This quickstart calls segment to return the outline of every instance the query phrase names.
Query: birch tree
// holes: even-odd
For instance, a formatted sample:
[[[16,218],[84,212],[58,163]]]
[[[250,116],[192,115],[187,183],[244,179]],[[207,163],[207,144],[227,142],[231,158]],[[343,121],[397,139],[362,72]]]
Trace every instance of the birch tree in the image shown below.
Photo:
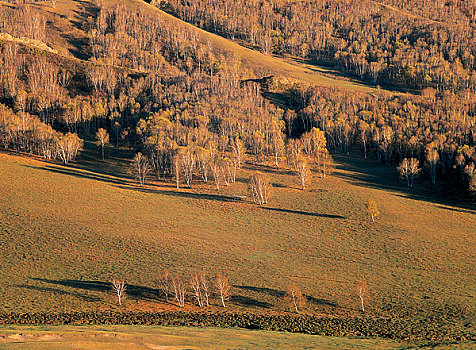
[[[416,158],[412,158],[410,159],[404,158],[403,160],[397,168],[399,172],[401,177],[406,179],[406,180],[408,187],[413,187],[414,179],[419,173],[421,169],[419,167],[419,162]]]
[[[130,172],[138,181],[141,187],[142,186],[146,183],[145,182],[146,178],[152,169],[149,162],[148,158],[140,152],[138,152],[134,157],[132,160],[130,167]]]
[[[355,287],[357,296],[359,297],[361,304],[361,308],[362,312],[365,312],[365,308],[364,304],[365,298],[366,298],[368,294],[368,290],[367,283],[363,280],[358,280],[356,283]]]
[[[96,145],[101,148],[102,159],[104,162],[105,158],[105,147],[108,143],[109,145],[109,135],[105,129],[101,128],[99,128],[95,136],[96,138]]]
[[[379,216],[380,213],[378,209],[376,201],[372,198],[369,198],[367,206],[367,211],[372,220],[372,222],[375,222],[376,217]]]
[[[216,278],[216,288],[217,288],[220,300],[223,307],[226,307],[225,302],[229,300],[230,296],[230,291],[231,287],[228,283],[228,281],[227,277],[221,274],[218,274]]]
[[[248,185],[248,189],[251,197],[256,204],[260,205],[268,203],[268,198],[270,190],[270,186],[269,182],[267,178],[264,174],[258,172],[250,176]]]
[[[125,296],[126,286],[126,284],[124,280],[120,280],[114,279],[112,282],[112,290],[115,295],[116,295],[118,302],[119,305],[122,305],[122,300]]]
[[[167,303],[169,301],[169,297],[172,291],[172,278],[168,270],[164,270],[158,277],[157,281],[158,285],[165,297]]]
[[[305,304],[305,298],[302,293],[299,289],[295,284],[296,283],[293,283],[288,286],[286,297],[287,296],[288,305],[292,308],[298,313],[299,312],[299,308],[303,307]]]

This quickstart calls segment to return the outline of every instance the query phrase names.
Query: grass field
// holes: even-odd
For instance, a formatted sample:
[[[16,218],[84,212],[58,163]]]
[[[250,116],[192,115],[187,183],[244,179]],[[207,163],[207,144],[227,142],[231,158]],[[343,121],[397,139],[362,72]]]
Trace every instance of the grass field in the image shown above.
[[[97,350],[104,349],[183,349],[304,349],[373,349],[377,350],[402,349],[409,349],[405,345],[390,341],[375,339],[350,339],[272,332],[231,329],[171,327],[137,326],[70,326],[58,327],[50,326],[32,327],[19,326],[7,328],[0,327],[0,349],[93,349]],[[470,349],[461,345],[457,349]]]
[[[176,307],[146,296],[141,291],[156,287],[155,278],[162,269],[167,268],[177,275],[189,277],[192,273],[204,270],[210,275],[225,272],[233,285],[230,309],[270,312],[283,310],[282,297],[288,283],[295,282],[309,298],[307,313],[358,314],[359,301],[354,292],[354,282],[361,277],[368,281],[370,293],[367,303],[368,314],[418,316],[429,314],[447,314],[456,319],[467,319],[475,309],[475,237],[476,217],[474,209],[431,197],[429,189],[419,185],[409,194],[398,180],[394,169],[383,167],[375,162],[337,156],[338,167],[332,177],[315,181],[310,190],[300,191],[295,177],[273,168],[266,168],[273,184],[273,196],[269,205],[260,207],[246,201],[233,201],[233,195],[246,195],[246,180],[252,167],[248,166],[239,174],[238,182],[217,192],[211,184],[177,191],[171,183],[154,183],[141,188],[124,175],[124,153],[116,158],[113,153],[105,163],[98,161],[94,147],[90,143],[79,162],[69,167],[9,154],[0,154],[0,311],[57,311],[119,309],[108,291],[111,278],[123,277],[136,293],[127,300],[124,308],[130,310],[162,310]],[[373,225],[366,216],[365,205],[370,196],[376,199],[382,214]]]

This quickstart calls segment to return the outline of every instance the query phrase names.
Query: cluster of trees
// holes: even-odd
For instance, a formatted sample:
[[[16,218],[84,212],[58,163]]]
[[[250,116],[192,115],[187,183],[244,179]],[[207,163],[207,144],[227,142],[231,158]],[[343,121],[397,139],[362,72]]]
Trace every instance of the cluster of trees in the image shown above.
[[[476,30],[474,24],[476,4],[468,1],[403,1],[389,0],[384,2],[410,11],[390,10],[371,0],[348,1],[342,0],[297,1],[289,0],[203,0],[193,1],[169,0],[165,1],[155,1],[156,5],[189,22],[232,39],[240,39],[260,48],[266,53],[288,54],[339,65],[344,70],[350,72],[363,79],[405,87],[424,88],[429,86],[439,89],[461,90],[468,89],[474,92],[476,88],[475,58],[476,54]],[[416,16],[411,12],[418,8],[424,17]],[[443,22],[432,21],[427,18],[437,18]]]
[[[31,154],[41,155],[46,159],[54,160],[59,159],[66,165],[77,156],[83,145],[83,141],[75,134],[70,133],[64,134],[56,131],[50,126],[45,124],[36,117],[24,112],[16,114],[4,105],[0,104],[0,142],[4,149],[11,149],[20,152],[25,152]]]
[[[157,288],[161,293],[166,303],[174,303],[181,308],[185,307],[186,301],[194,302],[199,307],[210,307],[214,298],[224,309],[231,297],[231,286],[226,276],[222,274],[218,274],[213,278],[209,278],[205,272],[195,273],[188,279],[173,276],[168,270],[164,270],[157,278],[156,283]],[[299,313],[306,304],[307,299],[298,286],[292,281],[287,287],[284,296],[284,306],[290,310]],[[127,286],[125,280],[119,279],[113,279],[111,283],[111,290],[116,297],[119,305],[122,305],[123,300],[126,296]],[[365,280],[358,280],[355,284],[355,295],[359,298],[362,312],[365,312],[365,308],[364,303],[368,296],[368,288]]]
[[[45,42],[47,38],[46,33],[46,18],[31,6],[19,6],[14,7],[4,6],[0,6],[0,32],[9,34],[17,38],[25,37],[31,39],[43,42]],[[5,2],[18,3],[18,1],[10,1]]]
[[[170,303],[173,299],[180,308],[184,308],[186,300],[190,299],[195,300],[199,307],[209,307],[214,297],[219,300],[221,306],[226,308],[226,303],[230,298],[230,293],[231,287],[226,276],[222,274],[218,274],[211,280],[204,272],[193,274],[187,283],[186,279],[172,276],[168,270],[164,270],[158,277],[156,283],[166,302]],[[116,295],[119,305],[121,305],[126,293],[127,286],[124,280],[114,279],[111,283],[112,292]]]
[[[286,129],[297,135],[317,127],[324,132],[328,149],[348,154],[355,149],[359,149],[366,158],[370,153],[386,165],[399,164],[403,162],[402,174],[412,185],[412,180],[418,173],[434,182],[444,180],[449,181],[458,187],[467,189],[475,180],[471,170],[476,162],[476,95],[460,95],[452,93],[440,93],[430,88],[423,91],[421,96],[401,95],[392,96],[383,93],[372,95],[354,92],[350,93],[342,90],[318,87],[308,87],[297,84],[290,88],[282,88],[278,83],[270,83],[269,87],[271,91],[283,94],[295,111],[285,113]]]

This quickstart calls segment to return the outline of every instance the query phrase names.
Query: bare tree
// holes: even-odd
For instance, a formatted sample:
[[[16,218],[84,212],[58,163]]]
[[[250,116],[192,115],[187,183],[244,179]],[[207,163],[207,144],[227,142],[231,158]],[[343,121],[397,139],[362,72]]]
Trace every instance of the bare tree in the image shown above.
[[[101,128],[99,128],[95,136],[96,138],[96,142],[95,142],[98,147],[101,147],[102,158],[103,162],[105,158],[105,147],[108,143],[109,145],[109,135],[105,129]]]
[[[168,270],[164,270],[158,277],[158,280],[157,280],[159,287],[164,295],[167,303],[169,300],[169,295],[171,294],[172,290],[172,279]]]
[[[219,274],[216,278],[216,287],[218,291],[221,302],[223,307],[227,307],[225,305],[225,301],[228,301],[230,297],[230,290],[231,288],[229,284],[228,285],[228,280],[226,276]]]
[[[361,306],[362,312],[365,312],[364,302],[364,298],[368,295],[368,291],[367,284],[364,280],[358,280],[355,285],[357,295],[359,298],[361,302]]]
[[[296,283],[293,283],[288,286],[286,297],[287,297],[288,305],[290,305],[290,307],[294,308],[297,313],[299,312],[299,308],[303,307],[305,304],[305,298],[299,289],[295,284]]]
[[[197,273],[195,273],[192,277],[191,281],[191,285],[193,293],[197,301],[199,307],[203,307],[203,302],[201,290],[201,284],[200,275]]]
[[[250,176],[248,187],[251,196],[254,202],[260,205],[265,204],[268,202],[270,187],[269,182],[267,178],[264,174],[258,172]]]
[[[301,157],[298,161],[296,165],[296,173],[300,181],[302,191],[303,190],[304,190],[309,182],[312,176],[309,166],[305,158]]]
[[[414,178],[418,175],[421,169],[419,167],[419,162],[416,158],[412,158],[410,159],[404,158],[403,160],[397,168],[399,172],[401,177],[406,179],[408,187],[413,187]]]
[[[138,152],[134,157],[132,160],[130,167],[130,172],[139,182],[140,186],[143,186],[145,183],[145,179],[152,169],[148,160],[147,156],[145,156],[140,152]]]
[[[203,272],[202,272],[199,277],[200,277],[200,282],[203,295],[203,300],[204,304],[208,307],[209,305],[209,301],[210,291],[208,279],[205,273]]]
[[[112,282],[112,289],[118,300],[118,304],[121,305],[122,305],[122,300],[125,296],[126,286],[126,284],[124,280],[117,280],[115,278]]]
[[[179,307],[183,308],[185,304],[185,286],[184,282],[180,279],[172,279],[172,284],[175,298],[177,302]]]

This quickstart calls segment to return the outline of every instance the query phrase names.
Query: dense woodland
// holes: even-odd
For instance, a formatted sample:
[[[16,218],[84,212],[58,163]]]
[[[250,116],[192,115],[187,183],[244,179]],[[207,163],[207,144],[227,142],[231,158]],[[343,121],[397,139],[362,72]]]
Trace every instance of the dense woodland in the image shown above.
[[[147,176],[174,179],[178,187],[183,183],[190,187],[194,181],[214,181],[217,189],[235,180],[236,172],[245,161],[287,167],[296,173],[304,190],[311,170],[324,177],[333,166],[329,151],[347,153],[359,149],[365,157],[376,157],[388,166],[395,166],[407,159],[416,158],[422,176],[433,182],[450,181],[463,190],[476,188],[476,106],[474,61],[473,18],[469,15],[444,25],[390,11],[382,11],[381,6],[362,2],[351,5],[340,1],[291,2],[285,1],[208,1],[186,2],[171,0],[167,6],[183,18],[219,33],[248,41],[267,52],[286,53],[312,58],[332,60],[365,78],[416,87],[433,86],[422,91],[421,95],[370,95],[292,83],[282,84],[278,78],[267,84],[244,80],[254,76],[234,55],[218,53],[211,44],[202,44],[193,31],[121,6],[110,7],[99,4],[98,15],[83,26],[88,29],[91,58],[80,65],[57,59],[53,54],[27,48],[19,43],[7,41],[1,43],[0,68],[0,140],[4,148],[37,154],[68,163],[79,153],[82,143],[81,137],[95,134],[99,127],[107,130],[116,146],[134,147],[139,153],[131,163],[141,185]],[[0,30],[14,36],[48,42],[45,17],[28,4],[12,7],[0,6]],[[263,96],[263,92],[274,92],[283,98],[284,103],[277,107]],[[457,6],[454,16],[463,10]],[[427,14],[435,19],[438,14]]]
[[[395,6],[406,11],[391,9],[371,0],[348,1],[344,0],[317,0],[309,1],[275,0],[202,0],[195,1],[169,0],[152,2],[165,10],[191,23],[229,38],[242,40],[266,53],[288,54],[335,66],[362,79],[376,83],[415,89],[430,87],[440,90],[469,90],[474,92],[476,88],[475,58],[476,54],[476,4],[472,1],[382,1],[381,3]]]

